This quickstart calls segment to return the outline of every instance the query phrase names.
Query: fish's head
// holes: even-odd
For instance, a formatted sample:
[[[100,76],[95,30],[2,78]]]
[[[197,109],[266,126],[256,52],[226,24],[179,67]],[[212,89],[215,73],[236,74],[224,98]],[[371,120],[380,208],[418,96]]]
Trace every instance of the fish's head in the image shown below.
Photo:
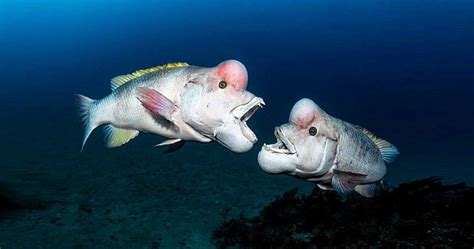
[[[182,108],[181,113],[185,122],[201,134],[218,142],[234,152],[238,153],[242,153],[250,150],[257,141],[257,137],[249,127],[246,122],[258,109],[264,105],[263,99],[246,90],[248,79],[246,68],[240,62],[233,60],[229,60],[221,63],[214,68],[206,69],[202,72],[197,74],[186,86],[182,98]]]
[[[329,160],[334,160],[334,154],[336,146],[336,135],[330,127],[328,120],[329,116],[317,105],[311,99],[301,99],[293,107],[290,114],[288,123],[275,128],[275,135],[277,142],[273,144],[264,144],[258,156],[258,162],[261,168],[267,173],[296,175],[301,172],[306,173],[317,174],[325,162]]]

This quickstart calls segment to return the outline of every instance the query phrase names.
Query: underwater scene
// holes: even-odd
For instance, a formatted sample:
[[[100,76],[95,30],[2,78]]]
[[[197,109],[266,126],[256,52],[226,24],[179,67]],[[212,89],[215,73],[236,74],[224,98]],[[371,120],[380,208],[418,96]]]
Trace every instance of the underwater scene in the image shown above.
[[[1,142],[0,185],[0,249],[67,248],[474,248],[474,103],[474,0],[403,0],[395,1],[289,0],[273,1],[163,0],[159,1],[103,0],[1,0],[0,5]]]

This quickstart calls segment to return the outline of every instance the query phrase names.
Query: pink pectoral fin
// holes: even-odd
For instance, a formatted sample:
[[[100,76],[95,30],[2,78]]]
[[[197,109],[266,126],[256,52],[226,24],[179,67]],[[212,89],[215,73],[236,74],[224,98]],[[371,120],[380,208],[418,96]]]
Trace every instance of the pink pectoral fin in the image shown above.
[[[172,122],[171,117],[172,113],[177,109],[176,105],[169,99],[163,95],[159,92],[153,89],[142,87],[137,88],[138,98],[141,102],[143,106],[151,112],[159,115]]]

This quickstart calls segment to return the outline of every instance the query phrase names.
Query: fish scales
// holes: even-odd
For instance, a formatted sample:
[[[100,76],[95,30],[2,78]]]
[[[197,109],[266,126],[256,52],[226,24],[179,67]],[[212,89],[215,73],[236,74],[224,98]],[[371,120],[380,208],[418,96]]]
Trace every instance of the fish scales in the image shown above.
[[[108,147],[118,147],[128,142],[142,132],[155,134],[168,139],[157,146],[179,144],[169,151],[174,151],[180,148],[185,141],[209,142],[216,141],[232,151],[238,153],[249,151],[258,139],[246,123],[256,110],[264,105],[263,99],[246,90],[248,79],[246,68],[240,62],[233,60],[227,60],[212,68],[191,66],[185,63],[174,63],[143,70],[139,70],[130,74],[117,76],[111,80],[112,93],[102,99],[94,100],[82,95],[76,95],[81,117],[85,124],[85,130],[82,148],[93,130],[98,127],[104,125],[106,133],[106,143]]]
[[[343,196],[355,190],[363,196],[370,197],[374,195],[374,182],[380,181],[386,173],[385,161],[390,163],[398,154],[397,148],[386,141],[379,138],[369,131],[331,116],[323,110],[310,99],[302,99],[295,104],[290,113],[289,123],[276,127],[275,134],[277,140],[276,144],[264,144],[258,155],[258,163],[264,171],[274,174],[287,174],[308,181],[316,183],[323,190],[334,190]]]

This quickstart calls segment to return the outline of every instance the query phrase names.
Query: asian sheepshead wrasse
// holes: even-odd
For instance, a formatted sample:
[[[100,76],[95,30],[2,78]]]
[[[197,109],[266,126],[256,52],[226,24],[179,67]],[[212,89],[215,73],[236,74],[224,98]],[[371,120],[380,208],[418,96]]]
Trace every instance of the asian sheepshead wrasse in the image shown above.
[[[365,129],[333,117],[328,114],[310,99],[302,99],[294,105],[291,111],[288,123],[275,128],[277,143],[269,145],[264,144],[258,156],[258,163],[265,172],[276,174],[288,174],[317,184],[323,190],[334,190],[343,196],[354,190],[364,196],[369,197],[374,195],[375,183],[381,180],[386,172],[385,162],[393,162],[399,153],[396,147]]]
[[[245,123],[259,107],[263,107],[264,103],[263,99],[258,97],[246,90],[248,79],[246,68],[239,62],[234,60],[230,60],[220,63],[217,67],[210,68],[191,66],[185,63],[175,63],[137,71],[131,74],[118,76],[111,80],[112,93],[97,101],[81,95],[75,95],[85,127],[85,132],[81,150],[93,130],[101,125],[105,125],[106,143],[108,147],[117,147],[126,143],[137,136],[141,132],[151,133],[163,136],[169,139],[157,145],[172,145],[168,151],[174,151],[183,145],[185,140],[203,142],[217,141],[232,151],[238,153],[242,153],[251,149],[258,138]]]

